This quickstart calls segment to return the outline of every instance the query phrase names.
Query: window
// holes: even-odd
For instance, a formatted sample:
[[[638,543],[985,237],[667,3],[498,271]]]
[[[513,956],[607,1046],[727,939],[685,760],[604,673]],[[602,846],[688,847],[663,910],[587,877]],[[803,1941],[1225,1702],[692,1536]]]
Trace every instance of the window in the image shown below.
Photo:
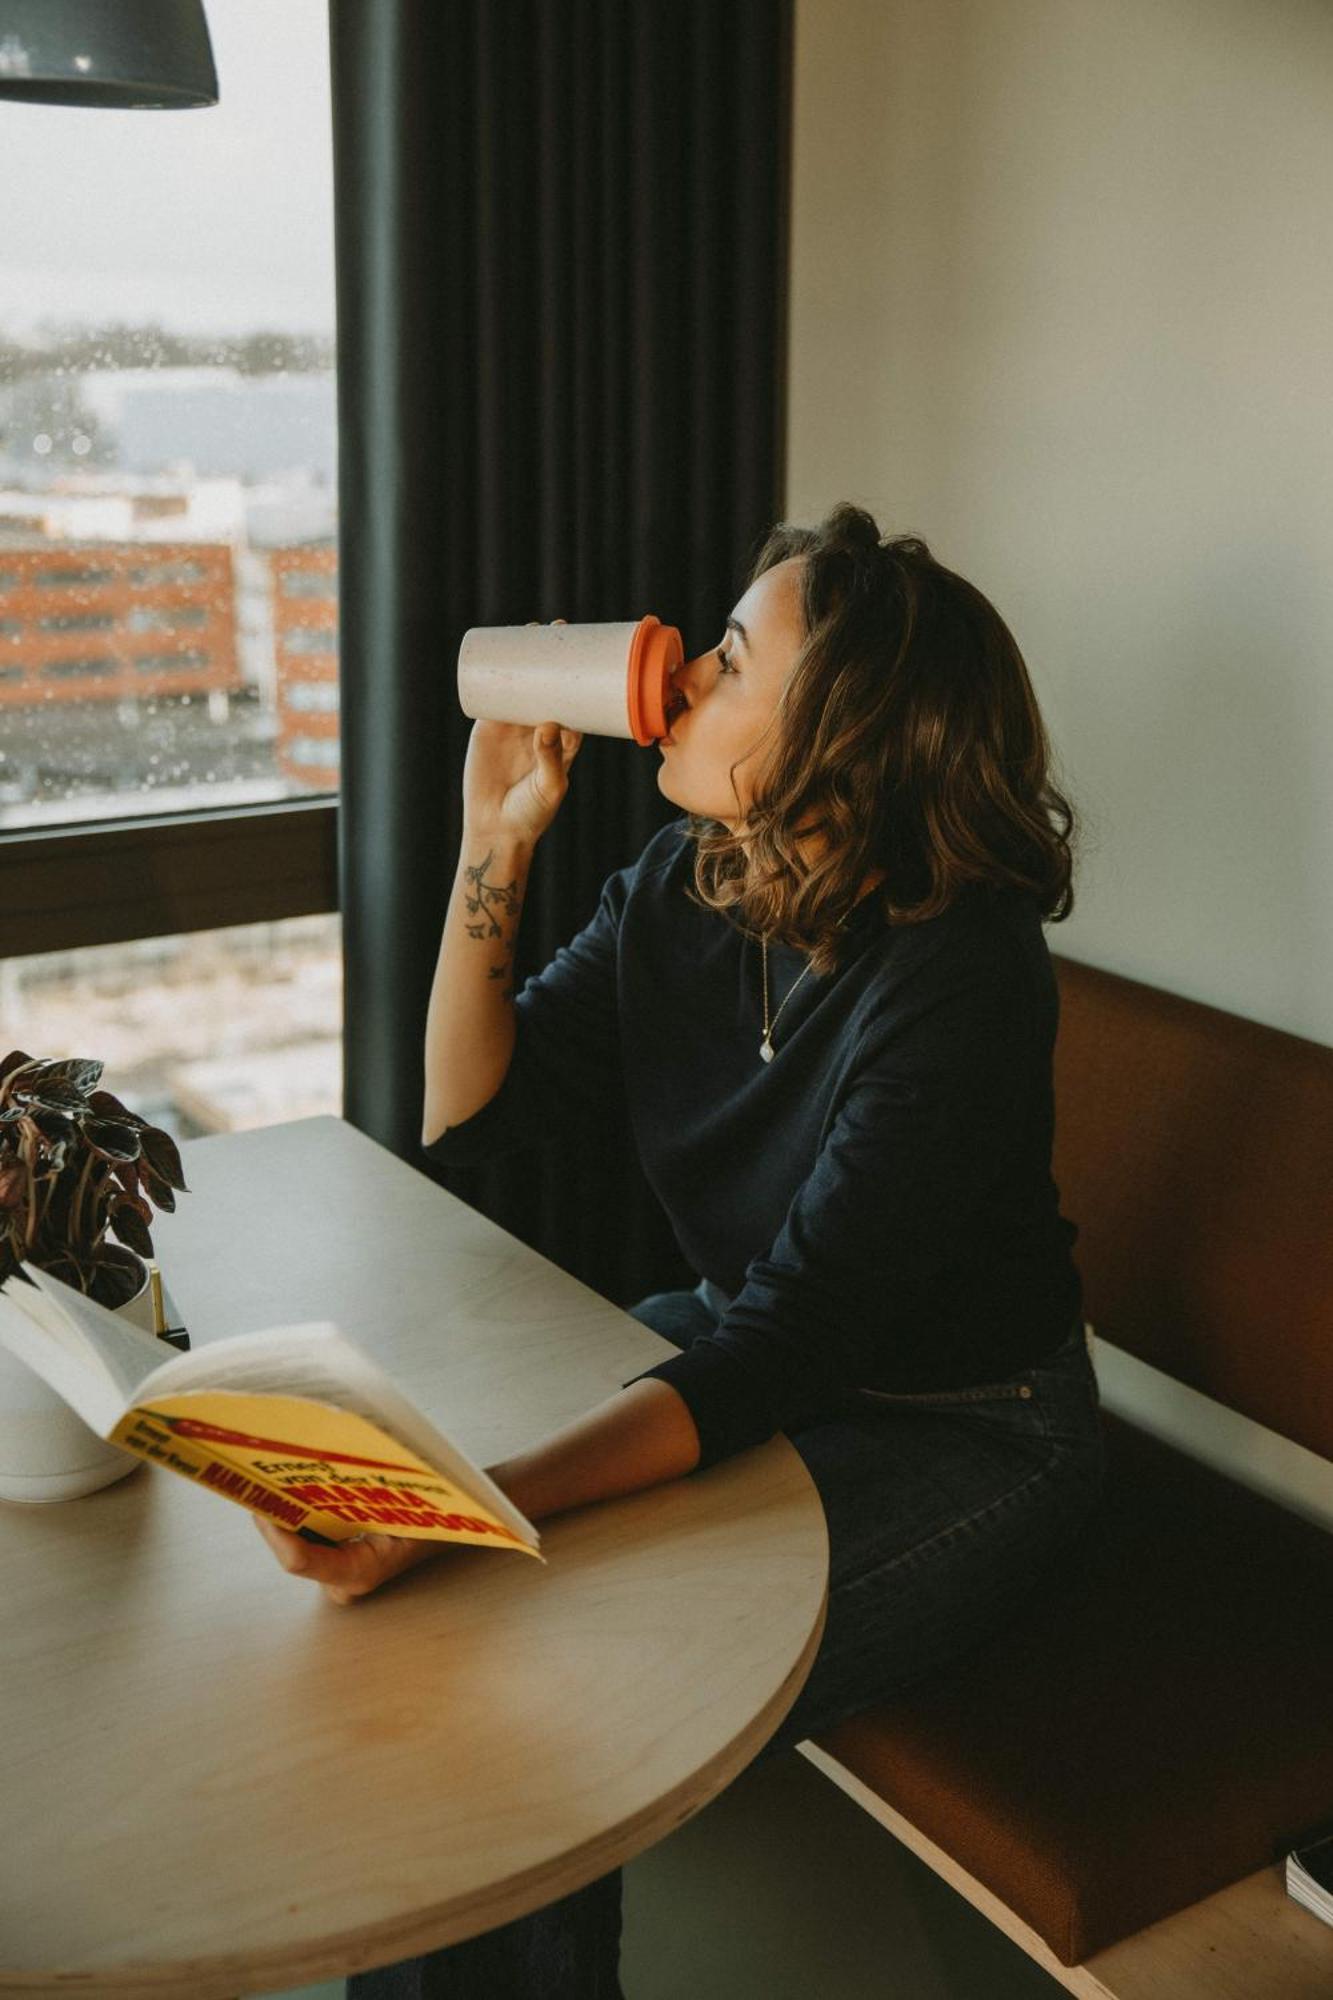
[[[9,103],[0,126],[0,183],[41,190],[41,199],[9,204],[0,334],[0,831],[106,819],[300,798],[336,790],[336,755],[306,756],[282,698],[289,659],[324,658],[336,683],[337,511],[331,136],[326,0],[210,0],[208,12],[221,85],[218,107],[173,115]]]
[[[68,613],[42,618],[37,621],[37,629],[44,631],[95,630],[113,630],[117,621],[112,613],[91,613]],[[14,620],[15,630],[22,630],[21,621]]]
[[[313,682],[291,682],[286,691],[286,700],[289,707],[300,710],[319,712],[337,711],[339,691],[336,683],[329,681]]]
[[[338,917],[332,914],[8,960],[0,965],[0,1056],[17,1047],[38,1057],[91,1057],[105,1063],[104,1085],[137,1113],[182,1139],[341,1110],[341,961]]]
[[[293,628],[284,635],[283,646],[287,652],[302,654],[326,654],[335,650],[337,637],[335,628],[302,628]]]
[[[288,753],[296,763],[314,767],[328,767],[334,769],[338,767],[339,745],[336,739],[307,736],[294,736],[289,740]]]
[[[282,595],[296,597],[332,598],[334,594],[331,578],[326,574],[297,569],[286,571],[282,578]]]
[[[327,0],[208,0],[222,98],[217,108],[174,115],[10,103],[0,124],[0,183],[42,193],[9,206],[0,329],[0,952],[18,955],[181,928],[180,913],[227,928],[239,912],[276,919],[336,907],[337,679],[337,473],[331,148]],[[290,702],[285,688],[315,677],[332,691]]]
[[[155,609],[147,606],[135,606],[130,609],[125,622],[130,631],[176,631],[207,623],[208,613],[204,607],[179,605],[168,608]]]

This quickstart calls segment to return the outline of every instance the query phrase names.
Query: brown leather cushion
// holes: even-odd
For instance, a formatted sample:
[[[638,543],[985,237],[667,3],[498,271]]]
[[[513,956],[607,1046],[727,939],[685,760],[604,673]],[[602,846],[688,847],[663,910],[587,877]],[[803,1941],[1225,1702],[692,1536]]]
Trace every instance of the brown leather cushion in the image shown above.
[[[1012,1627],[949,1672],[816,1740],[1025,1919],[1066,1965],[1075,1962],[1275,1860],[1298,1835],[1333,1810],[1333,1537],[1104,1411],[1110,1465],[1106,1500],[1088,1534],[1036,1611],[1025,1605]]]
[[[1084,1314],[1099,1336],[1325,1457],[1333,1456],[1333,1376],[1327,1336],[1333,1312],[1333,1049],[1072,960],[1054,957],[1062,1008],[1055,1053],[1056,1120],[1053,1166],[1063,1211],[1080,1229],[1073,1253],[1084,1281]]]

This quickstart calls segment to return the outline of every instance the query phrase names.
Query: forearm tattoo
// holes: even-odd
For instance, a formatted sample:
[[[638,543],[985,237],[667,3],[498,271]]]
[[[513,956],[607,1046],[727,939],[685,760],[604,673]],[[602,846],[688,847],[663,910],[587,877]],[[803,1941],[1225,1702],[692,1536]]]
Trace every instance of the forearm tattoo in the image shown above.
[[[510,974],[513,962],[512,950],[517,934],[517,919],[521,910],[522,898],[516,877],[503,887],[487,883],[484,876],[494,857],[493,849],[478,866],[465,866],[464,873],[467,884],[476,889],[475,895],[464,892],[465,906],[469,916],[481,915],[481,921],[466,925],[469,936],[479,940],[504,938],[500,918],[514,918],[514,925],[507,942],[511,948],[511,956],[489,968],[488,977],[492,980],[504,980]],[[502,998],[513,999],[512,982],[503,989]]]

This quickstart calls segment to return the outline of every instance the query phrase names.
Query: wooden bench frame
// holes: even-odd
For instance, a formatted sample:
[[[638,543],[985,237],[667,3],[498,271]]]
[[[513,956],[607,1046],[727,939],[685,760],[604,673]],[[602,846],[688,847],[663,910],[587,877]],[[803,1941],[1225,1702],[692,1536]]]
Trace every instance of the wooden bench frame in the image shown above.
[[[1076,1966],[1063,1965],[1048,1944],[992,1890],[818,1743],[796,1744],[804,1758],[937,1874],[1078,2000],[1330,2000],[1333,1995],[1333,1931],[1289,1896],[1282,1864],[1264,1868],[1102,1950]],[[1097,1363],[1097,1335],[1089,1328],[1091,1354]]]
[[[1067,1967],[1056,1958],[1047,1944],[993,1893],[836,1760],[812,1742],[797,1745],[803,1756],[954,1888],[1072,1994],[1083,2000],[1328,2000],[1333,1990],[1333,1933],[1287,1895],[1281,1867],[1267,1868],[1101,1951],[1082,1964]]]
[[[1266,1867],[1071,1966],[1060,1962],[1044,1939],[996,1894],[825,1749],[809,1739],[796,1746],[802,1756],[943,1879],[1065,1989],[1083,2000],[1333,2000],[1333,1927],[1325,1926],[1287,1894],[1282,1864]],[[1095,1366],[1098,1346],[1094,1329],[1087,1329]]]

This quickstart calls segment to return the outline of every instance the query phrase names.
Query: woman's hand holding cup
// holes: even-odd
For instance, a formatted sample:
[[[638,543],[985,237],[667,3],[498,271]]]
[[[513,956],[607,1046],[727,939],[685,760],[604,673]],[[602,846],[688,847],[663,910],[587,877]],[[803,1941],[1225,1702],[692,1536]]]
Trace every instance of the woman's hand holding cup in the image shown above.
[[[569,771],[582,743],[582,734],[551,721],[537,725],[476,720],[471,731],[463,773],[464,827],[468,834],[482,838],[506,837],[534,845],[551,825],[569,789]]]

